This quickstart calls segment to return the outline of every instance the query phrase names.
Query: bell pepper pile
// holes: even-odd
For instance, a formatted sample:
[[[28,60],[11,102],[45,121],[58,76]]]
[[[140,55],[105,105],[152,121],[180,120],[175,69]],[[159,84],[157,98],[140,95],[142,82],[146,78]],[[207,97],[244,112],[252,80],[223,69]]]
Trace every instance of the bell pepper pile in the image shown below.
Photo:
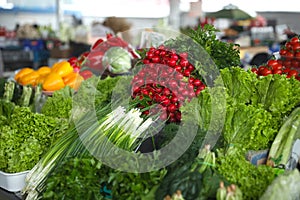
[[[16,82],[22,85],[30,85],[34,87],[41,84],[44,91],[55,91],[60,89],[66,86],[69,86],[74,89],[77,90],[84,78],[82,75],[71,66],[70,62],[64,60],[56,63],[51,67],[47,66],[43,66],[36,70],[29,68],[22,68],[14,77]]]

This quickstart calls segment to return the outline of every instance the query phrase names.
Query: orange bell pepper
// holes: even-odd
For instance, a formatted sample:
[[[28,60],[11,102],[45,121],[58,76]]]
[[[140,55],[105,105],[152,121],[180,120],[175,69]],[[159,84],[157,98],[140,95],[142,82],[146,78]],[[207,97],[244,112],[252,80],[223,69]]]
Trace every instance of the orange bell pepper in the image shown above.
[[[71,73],[63,79],[65,84],[66,85],[67,85],[76,90],[78,89],[84,79],[80,74],[73,72]]]
[[[39,76],[40,76],[36,71],[32,71],[32,72],[25,75],[20,78],[19,79],[19,83],[23,85],[30,85],[34,86],[36,85],[36,81]]]
[[[51,68],[47,66],[43,66],[38,69],[37,70],[38,73],[42,76],[49,74],[51,72]]]
[[[68,75],[69,73],[73,72],[73,68],[68,61],[62,61],[54,65],[51,71],[56,73],[62,77],[64,77]]]
[[[56,73],[52,72],[51,73],[47,75],[42,85],[43,89],[43,90],[48,91],[55,91],[60,89],[64,87],[65,87],[65,85],[61,76]]]
[[[27,68],[23,68],[18,72],[17,73],[14,78],[18,83],[19,81],[19,79],[28,74],[34,71],[32,68],[31,68],[25,67]]]

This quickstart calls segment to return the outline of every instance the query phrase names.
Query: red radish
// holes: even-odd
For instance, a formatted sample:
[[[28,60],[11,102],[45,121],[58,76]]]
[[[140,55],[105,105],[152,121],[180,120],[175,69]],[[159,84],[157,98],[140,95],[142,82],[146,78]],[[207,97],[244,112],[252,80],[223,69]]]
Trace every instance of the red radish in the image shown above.
[[[88,70],[83,70],[85,71],[80,71],[79,73],[84,79],[85,80],[93,76],[93,73],[92,72]]]
[[[78,66],[73,66],[73,70],[75,73],[79,73],[81,68]]]
[[[188,60],[184,59],[181,59],[180,62],[180,66],[183,67],[187,67],[189,63]]]

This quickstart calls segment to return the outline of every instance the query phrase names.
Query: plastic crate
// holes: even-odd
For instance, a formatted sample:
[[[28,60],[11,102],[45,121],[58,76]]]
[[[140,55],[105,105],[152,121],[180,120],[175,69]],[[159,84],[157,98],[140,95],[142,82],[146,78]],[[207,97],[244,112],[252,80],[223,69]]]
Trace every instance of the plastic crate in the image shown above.
[[[10,192],[17,192],[21,191],[24,187],[25,185],[25,181],[26,175],[27,175],[29,171],[27,171],[16,173],[7,173],[0,171],[0,187]]]
[[[22,42],[21,43],[24,49],[35,50],[41,50],[46,49],[45,41],[41,39],[31,40],[33,39],[24,39],[20,41]]]
[[[32,51],[16,50],[2,50],[2,56],[3,62],[20,62],[33,61],[33,53]]]

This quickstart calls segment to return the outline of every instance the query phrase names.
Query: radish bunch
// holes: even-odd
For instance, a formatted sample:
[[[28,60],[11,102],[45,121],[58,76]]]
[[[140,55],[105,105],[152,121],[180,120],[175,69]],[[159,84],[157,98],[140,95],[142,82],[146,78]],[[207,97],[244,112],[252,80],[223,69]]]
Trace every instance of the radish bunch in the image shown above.
[[[185,101],[189,101],[200,93],[205,88],[205,84],[201,80],[197,78],[195,67],[187,60],[187,53],[182,53],[178,54],[173,50],[168,50],[164,45],[157,48],[152,47],[146,52],[142,61],[143,65],[142,67],[134,77],[131,83],[132,87],[132,97],[139,102],[138,107],[145,110],[143,112],[144,115],[155,114],[159,114],[161,120],[165,120],[168,122],[181,122],[181,115],[180,108]]]

